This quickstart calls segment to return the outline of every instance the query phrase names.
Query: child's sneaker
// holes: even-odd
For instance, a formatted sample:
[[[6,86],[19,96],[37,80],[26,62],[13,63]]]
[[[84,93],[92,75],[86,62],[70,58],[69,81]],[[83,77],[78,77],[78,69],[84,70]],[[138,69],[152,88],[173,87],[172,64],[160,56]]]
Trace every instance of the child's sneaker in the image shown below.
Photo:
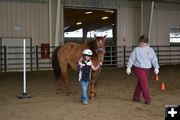
[[[89,103],[87,101],[83,101],[82,103],[83,105],[87,105]]]

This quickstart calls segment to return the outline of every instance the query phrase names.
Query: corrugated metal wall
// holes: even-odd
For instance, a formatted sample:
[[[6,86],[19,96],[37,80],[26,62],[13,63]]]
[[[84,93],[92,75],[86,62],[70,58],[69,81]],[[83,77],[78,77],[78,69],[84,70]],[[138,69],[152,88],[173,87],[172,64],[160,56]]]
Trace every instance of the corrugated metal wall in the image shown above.
[[[48,0],[39,0],[39,2],[35,2],[35,0],[30,2],[24,2],[21,0],[2,0],[0,3],[0,37],[32,37],[33,44],[38,44],[44,42],[50,43],[49,28],[49,7]],[[141,23],[140,14],[141,16],[140,10],[141,2],[137,0],[136,1],[130,0],[110,0],[112,1],[106,0],[62,0],[62,7],[73,6],[73,7],[104,8],[111,8],[117,10],[117,40],[118,45],[125,45],[129,46],[137,44],[137,39],[140,34]],[[163,4],[155,2],[155,7],[154,11],[153,24],[151,34],[151,45],[169,45],[169,35],[168,31],[170,27],[180,27],[180,5],[170,4]],[[143,33],[147,35],[148,31],[150,8],[151,2],[144,2],[143,23]],[[52,6],[52,31],[53,36],[51,38],[53,41],[55,32],[56,6],[56,0]],[[19,28],[15,30],[15,27]],[[20,31],[15,31],[20,29]],[[122,40],[125,39],[125,41]]]
[[[158,4],[155,8],[154,15],[152,31],[151,38],[152,38],[151,40],[151,44],[154,45],[170,45],[169,36],[169,28],[176,28],[176,27],[180,28],[180,9],[175,9],[174,5],[158,6]],[[179,7],[177,8],[180,8],[180,4]]]
[[[120,45],[124,45],[128,46],[137,45],[138,41],[137,42],[138,37],[140,34],[140,9],[138,8],[123,7],[119,7],[121,8],[118,8],[117,17],[118,15],[117,24],[117,33],[118,39],[117,43],[118,47]]]
[[[125,7],[128,6],[128,7],[130,6],[134,7],[137,6],[135,7],[139,6],[140,0],[62,0],[63,5],[67,6],[82,7],[86,7],[101,8],[113,8],[113,9],[118,7],[121,6]]]
[[[55,45],[55,37],[56,23],[57,8],[57,0],[52,0],[49,2],[50,6],[49,11],[50,9],[49,13],[50,11],[49,15],[51,16],[49,17],[50,21],[49,20],[50,28],[50,45],[53,46]]]
[[[57,0],[50,0],[53,2],[50,6],[48,0],[38,0],[38,2],[35,0],[28,0],[25,2],[22,0],[0,0],[0,37],[32,37],[32,41],[33,45],[44,43],[50,43],[50,37],[49,30],[51,25],[51,45],[55,44],[55,37],[57,17]],[[117,46],[121,46],[123,45],[130,46],[138,44],[138,38],[141,33],[142,28],[143,34],[148,35],[150,14],[151,2],[144,2],[137,0],[133,1],[133,0],[88,0],[62,0],[61,9],[65,7],[89,8],[96,9],[100,9],[109,8],[117,10]],[[180,28],[180,5],[176,4],[164,4],[155,2],[155,6],[152,24],[152,29],[150,37],[150,45],[170,45],[169,38],[169,28],[177,27]],[[120,57],[123,53],[117,53],[118,61],[124,61]],[[143,14],[141,17],[141,2],[143,3]],[[117,48],[117,51],[120,51],[124,48]],[[172,48],[167,48],[162,49],[166,51]],[[173,56],[174,53],[170,52],[168,54]],[[64,16],[60,16],[62,22]],[[49,7],[51,6],[51,12],[49,12]],[[179,50],[179,48],[175,48],[172,50]],[[63,27],[61,24],[61,30],[63,31]],[[51,22],[48,21],[51,17]],[[64,33],[60,31],[62,35]],[[168,60],[167,62],[172,62]],[[51,13],[51,16],[48,14]],[[164,57],[168,59],[168,57]],[[180,60],[179,59],[174,60]],[[117,64],[120,65],[120,63]]]
[[[143,9],[143,13],[142,14],[143,18],[141,19],[144,21],[141,21],[143,26],[142,25],[142,30],[143,32],[141,33],[147,36],[148,36],[149,29],[150,15],[151,10],[150,12],[151,8],[151,2],[149,1],[145,1],[147,2],[142,2],[142,8],[140,9]]]
[[[0,17],[1,15],[0,22],[0,37],[32,37],[33,40],[33,44],[37,44],[46,42],[49,43],[49,35],[48,8],[48,3],[46,2],[31,2],[15,1],[11,1],[7,0],[9,1],[0,1]],[[15,28],[15,27],[19,29],[21,31],[16,31]]]

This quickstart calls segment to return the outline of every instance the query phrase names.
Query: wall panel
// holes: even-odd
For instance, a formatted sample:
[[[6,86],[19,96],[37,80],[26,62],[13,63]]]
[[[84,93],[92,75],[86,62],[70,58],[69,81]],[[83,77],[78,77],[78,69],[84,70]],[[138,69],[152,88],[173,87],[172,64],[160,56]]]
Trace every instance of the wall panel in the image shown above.
[[[180,11],[178,10],[173,10],[159,9],[155,9],[154,17],[153,22],[151,38],[152,38],[151,40],[151,44],[154,45],[170,45],[169,38],[169,28],[173,28],[176,27],[180,28]]]
[[[118,15],[117,26],[118,26],[117,31],[118,31],[117,36],[118,36],[117,45],[126,45],[128,46],[137,45],[137,41],[138,37],[140,34],[140,9],[138,8],[122,7],[121,6],[118,10],[117,15],[118,13],[117,17]]]
[[[34,45],[37,44],[44,42],[50,43],[49,42],[49,24],[48,19],[49,21],[48,14],[48,2],[31,2],[15,1],[11,1],[7,0],[9,1],[0,1],[0,17],[1,15],[0,24],[0,37],[32,37],[33,43]],[[20,27],[20,31],[16,31],[15,28],[15,27],[19,26]]]

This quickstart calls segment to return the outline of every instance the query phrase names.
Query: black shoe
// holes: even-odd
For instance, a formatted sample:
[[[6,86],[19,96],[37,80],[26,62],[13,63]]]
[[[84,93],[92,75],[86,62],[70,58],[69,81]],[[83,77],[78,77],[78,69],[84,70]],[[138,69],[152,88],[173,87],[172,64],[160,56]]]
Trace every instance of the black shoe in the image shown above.
[[[140,100],[133,99],[133,102],[140,102]]]
[[[151,103],[150,99],[149,101],[145,101],[145,104],[149,105]]]

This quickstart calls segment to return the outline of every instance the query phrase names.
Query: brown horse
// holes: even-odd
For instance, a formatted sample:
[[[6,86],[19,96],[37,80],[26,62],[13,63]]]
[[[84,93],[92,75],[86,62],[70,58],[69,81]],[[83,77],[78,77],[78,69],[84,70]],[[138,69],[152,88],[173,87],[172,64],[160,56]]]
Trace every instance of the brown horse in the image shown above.
[[[92,50],[93,54],[92,58],[91,56],[92,63],[96,66],[101,62],[103,62],[104,57],[105,53],[105,43],[106,35],[102,37],[98,37],[95,35],[94,34],[95,39],[92,41],[81,44],[70,42],[66,43],[65,45],[61,47],[57,47],[54,52],[52,56],[52,65],[54,72],[56,80],[59,80],[61,76],[61,78],[67,91],[67,94],[71,95],[72,93],[69,88],[68,85],[68,67],[70,66],[73,70],[77,70],[77,61],[81,58],[83,50],[88,48]],[[98,76],[100,71],[101,71],[101,67],[96,71],[92,71],[91,82],[90,80],[91,86],[91,93],[90,98],[94,98],[94,97],[96,94],[96,80]]]

